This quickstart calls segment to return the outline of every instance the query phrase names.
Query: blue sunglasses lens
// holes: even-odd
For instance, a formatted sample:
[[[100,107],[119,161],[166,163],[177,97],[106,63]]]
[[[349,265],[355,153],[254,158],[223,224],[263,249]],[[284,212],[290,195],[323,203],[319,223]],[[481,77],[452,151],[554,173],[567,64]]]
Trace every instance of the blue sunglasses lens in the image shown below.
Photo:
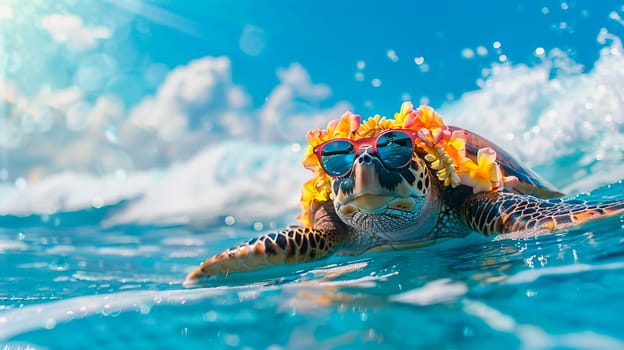
[[[385,165],[390,168],[401,168],[411,161],[413,150],[413,145],[410,136],[404,132],[389,132],[382,135],[378,138],[376,147],[377,147],[378,156]]]
[[[342,140],[335,140],[337,141],[329,142],[324,145],[321,151],[321,161],[327,173],[331,176],[338,177],[348,173],[352,166],[355,157],[353,145],[350,142]]]

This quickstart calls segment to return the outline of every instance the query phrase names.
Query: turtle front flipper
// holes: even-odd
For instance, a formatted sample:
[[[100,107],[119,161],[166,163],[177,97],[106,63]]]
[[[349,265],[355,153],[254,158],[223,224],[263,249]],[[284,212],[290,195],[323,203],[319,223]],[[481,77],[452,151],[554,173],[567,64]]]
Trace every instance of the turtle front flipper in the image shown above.
[[[527,230],[554,230],[581,223],[601,217],[624,212],[624,201],[598,202],[592,202],[579,200],[553,199],[543,200],[531,196],[502,192],[482,192],[467,198],[462,205],[461,212],[466,223],[471,228],[484,234],[504,233]]]
[[[230,273],[251,271],[274,265],[314,261],[324,258],[334,253],[350,234],[350,230],[340,220],[337,216],[331,200],[321,203],[315,203],[314,207],[310,214],[313,228],[298,226],[292,226],[277,232],[265,234],[232,248],[226,250],[206,260],[186,277],[186,281],[191,281],[209,276],[226,275]]]
[[[277,232],[265,234],[232,248],[226,250],[206,260],[186,277],[187,282],[201,278],[218,275],[226,275],[230,273],[251,271],[273,265],[277,265],[313,261],[326,257],[334,252],[338,244],[338,233],[334,230],[320,230],[296,226],[292,226],[286,229]]]

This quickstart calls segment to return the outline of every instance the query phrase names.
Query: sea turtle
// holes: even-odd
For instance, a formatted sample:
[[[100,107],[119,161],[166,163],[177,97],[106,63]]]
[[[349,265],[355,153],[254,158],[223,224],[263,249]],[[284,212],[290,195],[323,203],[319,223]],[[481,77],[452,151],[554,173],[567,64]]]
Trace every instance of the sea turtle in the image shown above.
[[[253,270],[272,265],[313,261],[335,254],[353,255],[373,250],[405,248],[427,245],[442,237],[464,237],[474,230],[487,235],[520,231],[535,232],[559,229],[603,216],[624,211],[624,201],[592,202],[562,198],[563,194],[555,190],[497,146],[477,135],[456,127],[447,126],[430,106],[415,108],[407,101],[393,118],[375,116],[362,123],[359,116],[347,112],[322,130],[313,130],[308,133],[309,144],[303,165],[315,172],[313,178],[304,184],[302,199],[303,214],[298,218],[305,224],[265,234],[215,255],[204,262],[187,276],[187,282],[205,277]]]

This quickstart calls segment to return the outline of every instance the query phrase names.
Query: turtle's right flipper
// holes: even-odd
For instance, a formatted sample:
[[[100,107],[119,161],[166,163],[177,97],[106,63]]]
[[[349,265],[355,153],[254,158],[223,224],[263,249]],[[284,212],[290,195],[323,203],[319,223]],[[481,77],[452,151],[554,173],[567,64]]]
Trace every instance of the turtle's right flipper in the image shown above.
[[[296,263],[318,260],[326,257],[334,252],[338,244],[338,235],[335,230],[322,230],[296,226],[292,226],[286,229],[277,232],[265,234],[232,248],[226,250],[206,260],[186,277],[186,281],[191,281],[209,276],[226,275],[230,273],[250,271],[273,265]]]
[[[483,192],[475,195],[464,202],[463,209],[463,214],[468,226],[484,234],[506,233],[529,230],[540,231],[550,231],[567,227],[571,225],[577,225],[587,221],[610,215],[624,213],[624,201],[594,202],[561,198],[545,200],[529,196],[499,192]]]

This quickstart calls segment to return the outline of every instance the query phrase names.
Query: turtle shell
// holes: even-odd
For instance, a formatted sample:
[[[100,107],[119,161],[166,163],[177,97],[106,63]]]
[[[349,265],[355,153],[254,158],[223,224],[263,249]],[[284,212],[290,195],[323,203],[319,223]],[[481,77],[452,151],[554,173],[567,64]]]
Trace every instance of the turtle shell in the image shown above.
[[[558,191],[546,181],[518,161],[506,151],[483,137],[468,130],[456,127],[450,126],[450,130],[463,130],[467,132],[468,136],[466,142],[466,156],[475,160],[479,149],[489,147],[493,149],[497,155],[497,161],[500,166],[504,176],[513,176],[517,177],[519,181],[511,190],[520,194],[531,195],[540,198],[553,198],[565,196],[564,194]]]

